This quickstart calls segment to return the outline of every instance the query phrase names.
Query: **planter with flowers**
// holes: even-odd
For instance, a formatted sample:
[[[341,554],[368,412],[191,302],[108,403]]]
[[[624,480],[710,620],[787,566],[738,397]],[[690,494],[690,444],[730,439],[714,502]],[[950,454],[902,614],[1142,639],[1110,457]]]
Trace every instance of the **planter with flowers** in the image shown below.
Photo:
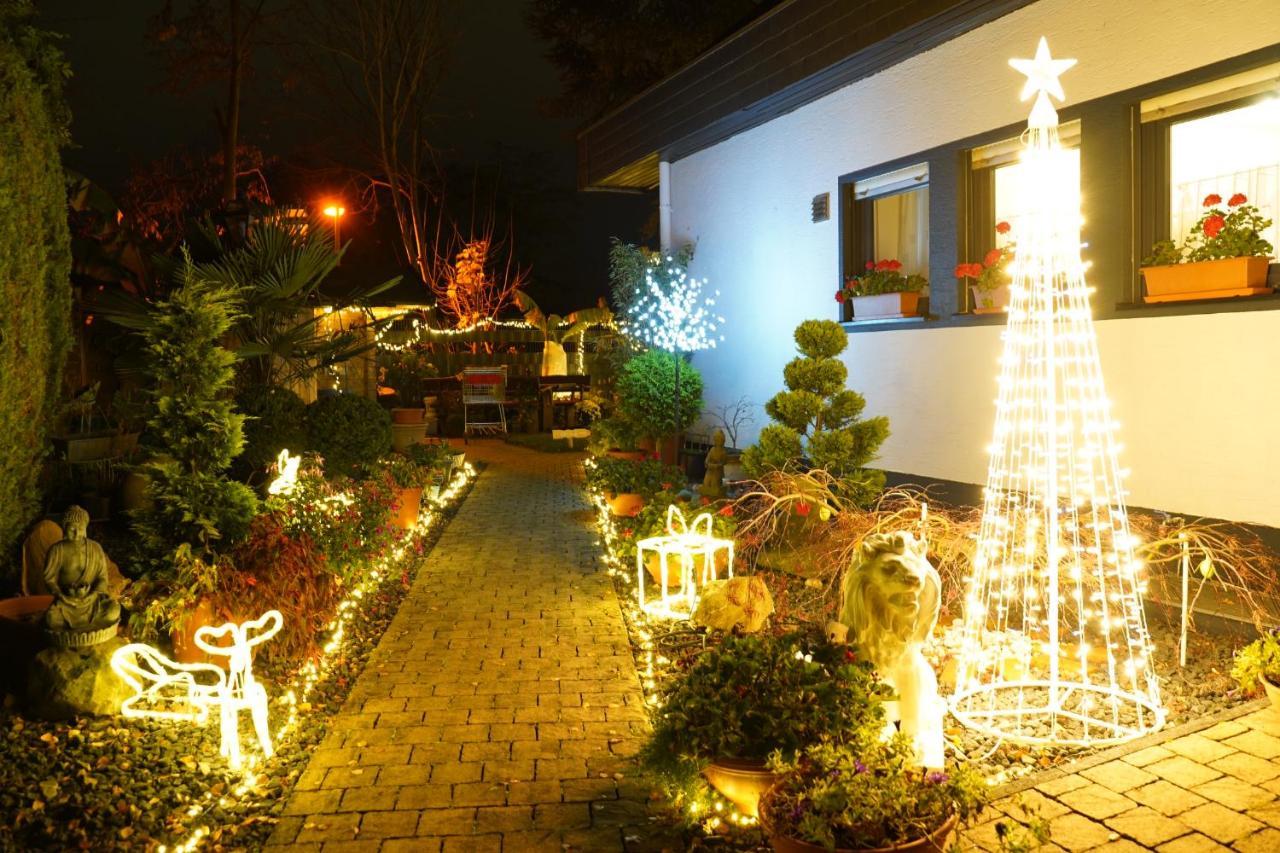
[[[597,458],[588,470],[587,479],[589,487],[605,494],[612,515],[619,517],[632,517],[638,515],[648,502],[658,493],[685,485],[685,476],[679,468],[662,464],[656,457],[639,461],[607,457]]]
[[[864,728],[842,743],[827,739],[806,748],[795,760],[775,755],[770,767],[781,776],[760,802],[760,821],[774,848],[778,853],[816,853],[820,851],[915,851],[937,853],[948,850],[951,837],[959,823],[976,815],[986,805],[986,782],[974,769],[959,764],[944,771],[917,770],[910,740],[902,734],[886,741]]]
[[[956,266],[954,275],[959,279],[974,279],[970,289],[973,299],[973,314],[994,314],[1006,311],[1009,302],[1010,264],[1014,257],[1015,243],[1009,242],[987,252],[981,263],[963,263]],[[1011,225],[1003,221],[996,224],[996,233],[1001,236],[1010,232]]]
[[[846,278],[844,289],[837,292],[836,300],[842,304],[848,302],[851,306],[854,320],[900,318],[921,316],[920,307],[921,292],[928,284],[927,279],[919,275],[906,275],[901,272],[902,263],[894,259],[884,259],[877,261],[867,261],[864,273]]]
[[[1274,290],[1266,285],[1272,245],[1261,236],[1272,224],[1242,193],[1235,193],[1228,201],[1224,210],[1220,194],[1209,194],[1203,201],[1205,210],[1180,247],[1170,240],[1158,242],[1143,265],[1142,271],[1146,286],[1145,303],[1155,303],[1271,294]]]
[[[765,762],[773,753],[790,762],[802,750],[828,736],[865,730],[872,739],[882,726],[882,700],[891,692],[875,679],[870,665],[857,659],[850,647],[830,644],[818,627],[813,626],[778,636],[727,636],[720,645],[698,652],[692,660],[681,662],[682,674],[664,688],[651,736],[641,753],[642,760],[683,806],[696,807],[701,776],[746,814],[755,816],[760,795],[777,780]]]
[[[381,464],[384,471],[394,486],[396,491],[393,521],[401,530],[410,531],[417,523],[421,510],[421,505],[424,488],[430,485],[432,480],[432,471],[399,454],[391,454],[384,458]]]

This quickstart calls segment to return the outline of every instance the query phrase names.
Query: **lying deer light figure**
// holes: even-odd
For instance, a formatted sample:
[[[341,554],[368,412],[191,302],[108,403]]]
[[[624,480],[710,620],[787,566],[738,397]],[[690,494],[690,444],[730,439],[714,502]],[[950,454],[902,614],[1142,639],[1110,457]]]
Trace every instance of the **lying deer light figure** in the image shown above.
[[[238,624],[229,622],[218,627],[204,626],[194,632],[194,643],[208,654],[228,658],[226,669],[210,663],[183,664],[170,660],[153,647],[142,643],[129,644],[117,650],[111,660],[112,669],[136,692],[122,703],[121,713],[126,717],[189,721],[202,726],[207,720],[211,707],[218,706],[221,729],[221,753],[234,769],[242,765],[238,721],[241,710],[249,710],[263,755],[269,758],[273,752],[267,717],[268,703],[265,688],[254,678],[252,670],[252,648],[277,634],[283,625],[283,615],[272,609],[257,619]]]

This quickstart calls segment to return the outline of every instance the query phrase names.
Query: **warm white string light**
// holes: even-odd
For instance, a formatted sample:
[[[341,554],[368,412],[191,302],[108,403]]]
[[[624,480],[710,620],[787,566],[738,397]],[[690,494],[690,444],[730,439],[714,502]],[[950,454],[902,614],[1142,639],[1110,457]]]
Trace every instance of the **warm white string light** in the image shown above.
[[[678,505],[672,504],[667,508],[666,533],[638,540],[636,550],[637,600],[641,609],[652,616],[671,619],[687,619],[697,608],[698,593],[709,581],[717,579],[717,559],[722,553],[725,558],[728,578],[733,578],[734,540],[713,536],[713,517],[709,511],[698,514],[690,523]],[[654,557],[657,563],[659,582],[657,594],[646,599],[644,577],[646,570],[646,555]],[[677,572],[679,581],[678,588],[672,584]]]
[[[1021,191],[1028,214],[1020,229],[998,384],[998,394],[982,522],[964,607],[953,713],[972,728],[1015,741],[1089,744],[1130,739],[1158,728],[1165,720],[1151,659],[1151,642],[1145,620],[1141,571],[1127,517],[1114,421],[1103,380],[1079,240],[1080,219],[1068,153],[1060,146],[1051,95],[1063,98],[1057,79],[1075,60],[1053,60],[1042,38],[1034,60],[1010,60],[1028,79],[1022,98],[1036,96],[1024,141]]]

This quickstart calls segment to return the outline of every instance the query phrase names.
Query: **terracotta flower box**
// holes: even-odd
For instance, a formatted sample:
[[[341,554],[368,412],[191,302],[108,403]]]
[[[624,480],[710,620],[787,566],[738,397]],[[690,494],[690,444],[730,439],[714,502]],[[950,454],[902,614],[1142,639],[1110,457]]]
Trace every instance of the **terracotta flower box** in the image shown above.
[[[854,296],[851,301],[854,320],[900,318],[920,316],[919,311],[920,292],[916,291],[904,291],[862,296]]]
[[[1146,288],[1145,303],[1152,303],[1223,298],[1271,294],[1273,289],[1266,286],[1269,258],[1254,256],[1148,267],[1141,268]]]

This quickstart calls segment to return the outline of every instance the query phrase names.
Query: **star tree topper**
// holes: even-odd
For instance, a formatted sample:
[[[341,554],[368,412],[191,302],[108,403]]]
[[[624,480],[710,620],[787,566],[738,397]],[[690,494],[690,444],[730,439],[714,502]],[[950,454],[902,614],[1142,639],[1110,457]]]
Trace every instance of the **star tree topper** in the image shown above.
[[[1057,114],[1050,99],[1050,95],[1060,101],[1065,100],[1065,95],[1058,77],[1077,63],[1075,59],[1052,59],[1046,38],[1041,36],[1034,59],[1009,59],[1009,65],[1028,77],[1019,98],[1024,101],[1033,95],[1037,97],[1029,118],[1029,125],[1033,127],[1050,127],[1057,124]]]

